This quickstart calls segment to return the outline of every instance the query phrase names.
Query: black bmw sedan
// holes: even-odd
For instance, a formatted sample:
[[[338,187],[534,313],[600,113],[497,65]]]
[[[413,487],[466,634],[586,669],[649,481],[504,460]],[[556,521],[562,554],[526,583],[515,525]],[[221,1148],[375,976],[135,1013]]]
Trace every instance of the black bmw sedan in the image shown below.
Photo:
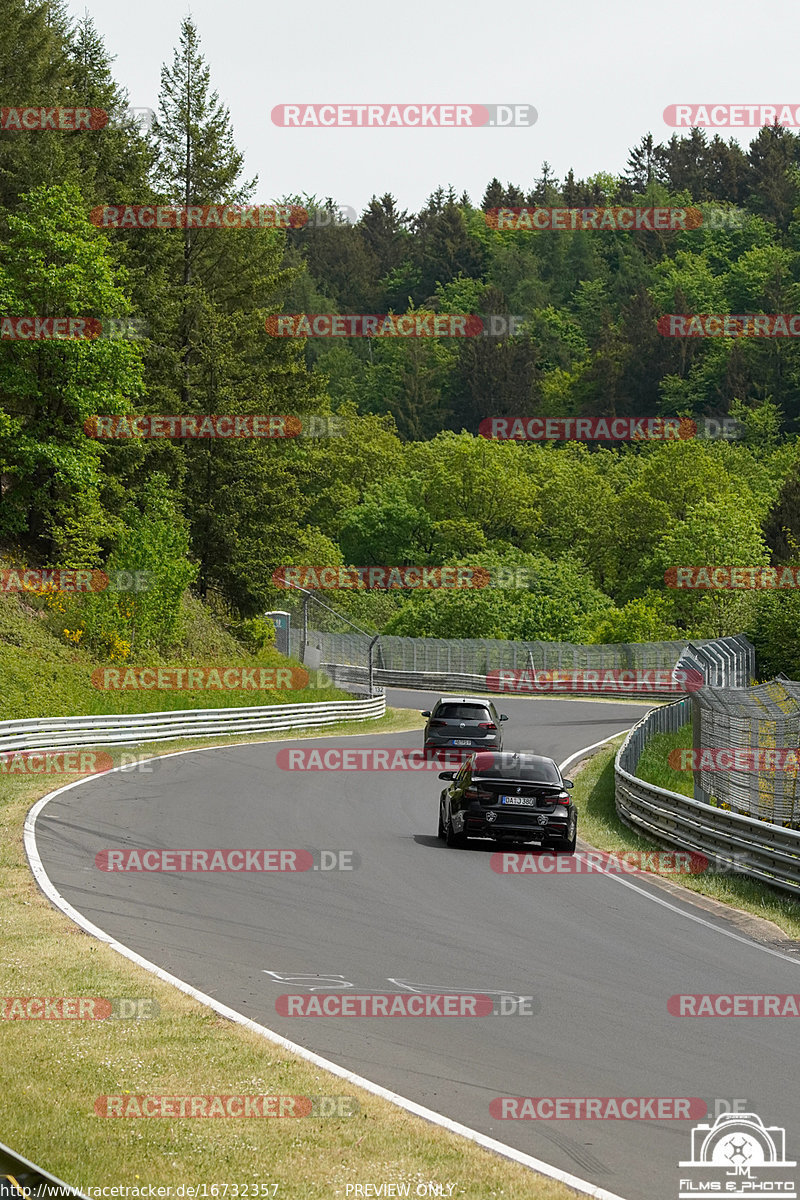
[[[568,794],[573,782],[563,778],[557,765],[552,759],[535,754],[480,751],[469,757],[458,771],[442,771],[438,777],[450,784],[440,794],[438,836],[449,846],[463,846],[468,838],[489,838],[497,842],[533,842],[569,854],[574,854],[577,834],[577,811]]]

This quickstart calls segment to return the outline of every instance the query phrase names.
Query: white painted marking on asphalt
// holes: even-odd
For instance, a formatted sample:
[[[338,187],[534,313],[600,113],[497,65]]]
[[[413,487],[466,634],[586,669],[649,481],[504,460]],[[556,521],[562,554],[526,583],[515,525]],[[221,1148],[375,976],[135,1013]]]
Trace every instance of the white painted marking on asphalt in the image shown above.
[[[629,879],[623,879],[617,875],[602,870],[596,873],[614,882],[630,888],[646,898],[686,918],[727,937],[791,963],[796,967],[800,965],[797,959],[733,931],[724,928],[707,919],[685,910],[655,894],[649,890],[638,886]],[[589,751],[613,740],[621,734],[615,734],[572,755],[559,766],[562,774],[568,765],[583,756]],[[647,873],[642,873],[645,878]]]
[[[303,1059],[427,1121],[493,1152],[598,1200],[626,1200],[620,1196],[483,1134],[381,1086],[285,1038],[276,1032],[248,1018],[167,972],[118,941],[84,917],[60,894],[47,875],[38,852],[35,833],[35,823],[39,814],[50,801],[89,780],[80,779],[42,797],[27,814],[24,827],[24,846],[35,879],[49,900],[84,931],[107,944],[111,949],[230,1020],[256,1033]],[[204,747],[170,754],[162,757],[175,757],[183,753],[196,753],[221,747]],[[234,745],[251,745],[255,743],[237,743]]]
[[[437,1113],[344,1068],[246,1017],[167,972],[118,941],[89,921],[62,897],[47,875],[38,852],[35,833],[36,817],[51,800],[79,785],[102,776],[95,775],[67,785],[41,798],[27,814],[24,829],[24,846],[34,877],[47,898],[77,925],[112,949],[221,1015],[277,1044],[307,1061],[438,1126],[598,1200],[625,1200],[619,1196]],[[712,930],[798,966],[797,960],[687,912],[626,880],[607,876],[653,901]],[[623,730],[582,749],[569,757],[559,766],[562,771],[571,763],[628,731]],[[246,742],[217,747],[203,747],[154,756],[143,761],[260,743]],[[375,736],[368,733],[340,736]],[[323,735],[301,740],[320,740]]]

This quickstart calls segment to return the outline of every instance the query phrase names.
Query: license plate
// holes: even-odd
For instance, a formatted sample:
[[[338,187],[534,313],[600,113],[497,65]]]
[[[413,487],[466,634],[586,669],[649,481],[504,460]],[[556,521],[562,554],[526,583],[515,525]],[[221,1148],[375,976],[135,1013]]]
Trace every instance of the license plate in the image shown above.
[[[500,799],[501,804],[525,807],[536,807],[536,799],[532,797],[514,797],[505,795],[501,795]]]
[[[452,744],[455,746],[470,746],[472,742],[468,739],[453,739]]]

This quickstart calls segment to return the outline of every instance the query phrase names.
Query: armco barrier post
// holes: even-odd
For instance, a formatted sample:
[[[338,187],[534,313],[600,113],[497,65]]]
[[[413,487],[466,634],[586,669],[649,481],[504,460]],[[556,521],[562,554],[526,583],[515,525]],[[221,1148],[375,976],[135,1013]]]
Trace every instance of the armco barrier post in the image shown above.
[[[379,640],[380,635],[376,634],[370,642],[368,650],[368,694],[370,698],[375,694],[374,687],[374,649]]]
[[[303,664],[305,661],[305,649],[308,637],[308,606],[310,598],[310,593],[304,590],[303,599],[303,626],[301,642],[300,659]]]

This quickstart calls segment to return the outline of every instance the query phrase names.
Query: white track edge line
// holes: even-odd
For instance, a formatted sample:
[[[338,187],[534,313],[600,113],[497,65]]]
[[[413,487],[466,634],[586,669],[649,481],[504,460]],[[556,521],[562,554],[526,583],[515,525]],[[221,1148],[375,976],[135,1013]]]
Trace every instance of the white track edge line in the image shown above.
[[[246,1017],[162,969],[115,939],[87,919],[63,898],[47,876],[36,846],[35,819],[48,802],[86,780],[79,780],[42,797],[33,807],[26,818],[24,832],[25,848],[34,877],[47,898],[84,931],[105,943],[112,949],[221,1015],[281,1046],[290,1052],[410,1112],[516,1162],[599,1200],[624,1200],[618,1196],[467,1127],[414,1102],[342,1067]]]
[[[27,814],[24,826],[24,847],[34,878],[51,903],[88,934],[105,943],[113,950],[226,1018],[281,1046],[288,1051],[373,1094],[427,1121],[495,1153],[598,1200],[626,1200],[624,1198],[472,1129],[385,1088],[319,1055],[246,1017],[162,969],[112,937],[78,912],[58,891],[47,875],[38,852],[35,831],[36,818],[51,800],[89,780],[100,778],[110,771],[68,784],[40,798]],[[229,748],[217,746],[196,748],[156,757],[173,757],[183,753],[196,753],[206,750]],[[116,767],[113,771],[130,769],[126,767]],[[252,745],[248,742],[235,745]]]
[[[625,1200],[623,1198],[482,1134],[397,1094],[322,1057],[228,1007],[150,962],[91,923],[61,896],[46,874],[36,845],[35,821],[41,811],[51,800],[82,783],[102,776],[96,775],[69,784],[40,798],[26,816],[24,828],[24,846],[34,877],[47,898],[76,924],[120,954],[223,1016],[273,1042],[302,1058],[428,1121],[537,1172],[598,1200]],[[797,966],[797,961],[760,943],[723,929],[711,922],[687,912],[626,880],[607,876],[676,913],[745,944],[765,951]],[[620,736],[621,731],[577,751],[558,767],[562,772],[571,763]],[[200,747],[140,760],[147,762],[159,758],[258,743],[246,742],[213,747]],[[132,764],[111,770],[127,770]]]
[[[632,881],[600,869],[597,873],[614,882],[630,888],[646,898],[690,920],[727,937],[790,963],[797,968],[799,964],[798,959],[766,945],[754,939],[724,928],[707,919],[685,910],[655,894],[647,888],[642,888]],[[571,755],[558,768],[563,772],[568,765],[583,756],[589,751],[613,740],[621,734],[616,734]],[[632,872],[646,879],[648,872]],[[686,903],[692,903],[688,897]],[[695,895],[689,891],[689,896]]]
[[[88,780],[102,777],[96,775],[69,784],[41,798],[27,814],[24,829],[25,849],[34,877],[48,899],[86,932],[109,945],[112,949],[221,1015],[340,1077],[414,1114],[496,1153],[599,1200],[625,1200],[618,1196],[467,1127],[378,1085],[314,1053],[242,1015],[150,962],[91,923],[62,897],[46,874],[36,844],[35,819],[49,801]],[[608,875],[614,880],[676,913],[745,944],[765,951],[797,966],[795,959],[683,910],[629,881]],[[563,772],[571,763],[620,736],[618,732],[576,752],[561,763],[559,769]],[[159,755],[141,761],[149,762],[158,758],[259,743],[246,742],[214,747],[201,747]],[[111,770],[129,770],[131,764]]]

